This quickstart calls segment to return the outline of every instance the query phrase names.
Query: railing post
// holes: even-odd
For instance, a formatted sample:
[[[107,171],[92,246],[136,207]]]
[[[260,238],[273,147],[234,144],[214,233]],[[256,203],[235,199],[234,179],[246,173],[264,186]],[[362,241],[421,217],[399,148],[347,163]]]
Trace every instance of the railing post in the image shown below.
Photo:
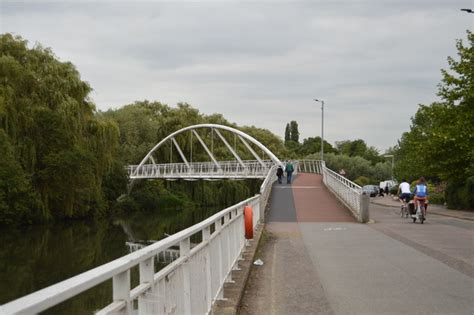
[[[154,294],[152,293],[156,290],[154,290],[154,256],[144,261],[139,264],[139,270],[140,282],[141,284],[148,283],[150,284],[150,293]],[[139,314],[153,314],[149,310],[149,308],[153,309],[153,305],[158,303],[158,300],[154,300],[150,302],[150,298],[146,296],[140,296],[138,300],[138,304]],[[147,293],[146,295],[151,295]]]
[[[232,237],[233,244],[232,249],[232,260],[231,264],[235,261],[236,263],[233,265],[232,270],[239,270],[237,262],[238,258],[239,260],[240,254],[240,245],[241,227],[239,218],[237,217],[238,213],[238,209],[235,209],[232,213],[234,220],[232,224],[231,232],[233,236]]]
[[[225,249],[226,255],[226,263],[227,263],[225,267],[226,270],[230,270],[232,266],[231,257],[231,234],[230,227],[231,213],[229,213],[224,216],[224,221],[225,231],[224,236],[225,234],[225,243],[226,251]],[[226,282],[232,282],[232,274],[230,273],[229,272]]]
[[[365,223],[369,221],[369,208],[370,198],[368,194],[364,193],[363,192],[360,196],[360,222]]]
[[[223,234],[218,232],[220,232],[222,228],[222,218],[221,218],[215,222],[215,233],[216,233],[220,233],[217,236],[218,250],[218,275],[219,283],[221,283],[224,281],[223,268],[223,246],[222,235]],[[219,299],[223,299],[223,289],[219,291],[217,298]]]
[[[113,301],[123,301],[127,304],[123,314],[130,314],[131,310],[130,297],[130,269],[123,272],[114,276],[113,277]]]
[[[210,308],[212,303],[212,285],[211,280],[212,282],[211,265],[211,257],[210,253],[211,249],[211,245],[212,244],[208,243],[205,250],[206,267],[206,299],[207,307]],[[202,238],[204,242],[206,242],[210,240],[211,233],[210,232],[210,226],[207,226],[203,231]]]
[[[183,286],[183,306],[184,306],[183,310],[184,314],[191,314],[191,294],[190,277],[189,262],[187,258],[184,263],[182,268]],[[186,238],[185,240],[181,241],[179,246],[180,248],[180,256],[185,257],[189,255],[190,249],[190,239]]]
[[[262,217],[263,219],[262,211],[260,208],[260,199],[263,197],[261,196],[260,195],[258,202],[255,203],[253,207],[253,212],[255,213],[254,218],[254,224],[255,226],[259,224],[261,219]]]

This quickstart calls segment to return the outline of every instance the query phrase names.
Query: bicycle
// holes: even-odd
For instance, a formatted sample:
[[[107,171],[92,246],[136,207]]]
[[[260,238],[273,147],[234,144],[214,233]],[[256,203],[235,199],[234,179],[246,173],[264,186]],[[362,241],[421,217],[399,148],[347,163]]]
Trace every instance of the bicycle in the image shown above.
[[[414,224],[418,218],[418,220],[419,220],[422,225],[425,220],[426,220],[426,210],[427,206],[425,200],[423,199],[418,199],[418,206],[417,206],[415,215],[412,216],[413,222]]]
[[[399,197],[400,203],[401,201],[400,215],[402,218],[404,217],[408,218],[409,215],[408,200],[412,197],[408,194],[401,194]]]
[[[408,218],[408,207],[406,202],[404,201],[402,201],[402,203],[400,213],[401,217],[404,218],[402,217]]]

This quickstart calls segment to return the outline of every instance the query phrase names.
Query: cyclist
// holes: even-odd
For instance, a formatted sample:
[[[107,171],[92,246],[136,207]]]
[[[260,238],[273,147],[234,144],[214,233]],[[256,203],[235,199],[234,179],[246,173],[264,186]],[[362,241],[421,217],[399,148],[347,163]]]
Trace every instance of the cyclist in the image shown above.
[[[402,212],[402,216],[404,213],[407,217],[408,216],[407,205],[411,197],[410,186],[405,179],[402,179],[402,183],[400,184],[398,189],[397,194],[399,197],[399,199],[402,204],[402,209],[405,213]]]
[[[413,194],[414,194],[414,201],[415,209],[419,208],[418,207],[418,202],[422,199],[425,203],[425,208],[426,206],[427,199],[428,193],[428,189],[424,177],[420,177],[419,181],[415,187]],[[422,209],[425,216],[426,216],[426,214],[425,209]]]

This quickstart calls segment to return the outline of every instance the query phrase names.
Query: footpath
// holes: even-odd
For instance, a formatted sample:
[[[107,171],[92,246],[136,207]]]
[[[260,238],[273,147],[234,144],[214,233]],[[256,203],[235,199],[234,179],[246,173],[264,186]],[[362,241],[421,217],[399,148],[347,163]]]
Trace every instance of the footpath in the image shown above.
[[[446,207],[447,206],[429,204],[427,210],[428,214],[432,214],[450,217],[466,220],[474,221],[474,211],[458,210],[451,210]],[[400,208],[401,204],[398,198],[390,195],[390,196],[379,197],[375,197],[371,198],[371,203],[376,205],[383,206]]]
[[[376,223],[362,224],[356,222],[349,212],[328,190],[322,182],[322,176],[315,174],[300,174],[291,185],[275,185],[272,190],[261,243],[254,258],[262,260],[258,265],[252,264],[239,309],[235,312],[241,315],[358,314],[473,314],[474,304],[473,290],[474,284],[474,269],[472,241],[474,236],[474,222],[440,217],[434,218],[435,214],[474,219],[472,213],[461,211],[453,211],[434,206],[428,208],[428,212],[434,215],[423,224],[415,224],[394,214],[399,204],[388,197],[372,199],[371,215]]]

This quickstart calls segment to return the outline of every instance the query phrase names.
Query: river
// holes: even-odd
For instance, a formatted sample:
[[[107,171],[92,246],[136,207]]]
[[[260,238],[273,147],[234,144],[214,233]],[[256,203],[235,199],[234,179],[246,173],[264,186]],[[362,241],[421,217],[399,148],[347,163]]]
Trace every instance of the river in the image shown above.
[[[0,305],[81,273],[125,255],[129,252],[126,242],[144,240],[160,240],[167,234],[172,234],[203,220],[223,208],[199,207],[184,211],[171,210],[157,214],[146,213],[117,217],[106,220],[86,221],[74,221],[46,226],[39,226],[22,229],[0,229],[0,301]],[[112,301],[112,284],[111,280],[81,294],[74,298],[44,312],[41,314],[91,314],[95,311],[105,306]],[[136,272],[132,272],[132,283],[136,281]]]

